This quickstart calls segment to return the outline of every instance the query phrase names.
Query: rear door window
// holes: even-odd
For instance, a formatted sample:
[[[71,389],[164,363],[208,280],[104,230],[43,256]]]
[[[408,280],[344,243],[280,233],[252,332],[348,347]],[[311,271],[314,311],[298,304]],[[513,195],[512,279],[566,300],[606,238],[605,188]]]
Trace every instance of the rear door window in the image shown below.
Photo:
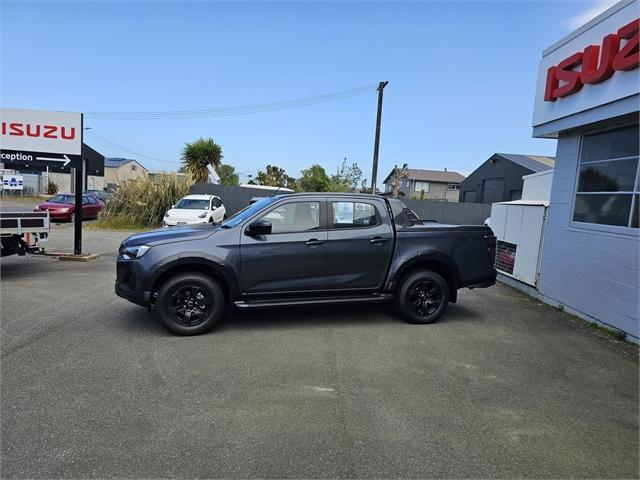
[[[331,204],[331,215],[333,228],[363,228],[375,226],[380,223],[376,208],[373,204],[361,202],[343,201],[333,201]]]

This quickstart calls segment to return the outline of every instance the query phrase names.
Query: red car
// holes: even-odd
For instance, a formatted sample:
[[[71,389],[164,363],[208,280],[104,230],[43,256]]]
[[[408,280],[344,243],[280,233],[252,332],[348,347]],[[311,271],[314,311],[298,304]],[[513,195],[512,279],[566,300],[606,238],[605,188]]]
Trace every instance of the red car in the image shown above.
[[[33,209],[37,212],[48,211],[51,219],[55,221],[74,221],[75,217],[75,194],[64,193],[58,195],[44,203],[40,204]],[[92,195],[83,194],[82,199],[82,219],[95,219],[104,206],[103,202]]]

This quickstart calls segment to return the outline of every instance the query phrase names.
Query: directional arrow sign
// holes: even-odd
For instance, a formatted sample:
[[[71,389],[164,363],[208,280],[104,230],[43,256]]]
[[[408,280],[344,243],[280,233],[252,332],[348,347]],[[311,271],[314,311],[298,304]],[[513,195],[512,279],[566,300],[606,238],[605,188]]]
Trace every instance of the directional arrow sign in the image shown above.
[[[38,157],[36,157],[36,159],[42,161],[63,162],[63,166],[67,166],[71,161],[67,155],[63,155],[64,158],[60,159],[61,158]]]
[[[71,168],[78,168],[81,164],[80,155],[57,154],[46,152],[18,151],[1,149],[0,152],[0,163],[3,163],[5,168],[18,170],[22,172],[37,172],[44,171],[48,169],[53,172],[70,173]]]

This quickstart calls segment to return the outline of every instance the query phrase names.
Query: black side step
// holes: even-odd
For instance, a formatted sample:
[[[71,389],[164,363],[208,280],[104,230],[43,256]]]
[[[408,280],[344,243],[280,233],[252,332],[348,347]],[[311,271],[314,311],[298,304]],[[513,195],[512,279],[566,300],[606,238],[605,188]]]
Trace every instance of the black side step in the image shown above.
[[[284,306],[303,305],[330,304],[351,303],[381,302],[390,301],[394,296],[390,294],[379,294],[379,295],[340,297],[308,298],[295,298],[271,300],[238,301],[234,302],[235,306],[242,309],[246,309],[272,307]]]

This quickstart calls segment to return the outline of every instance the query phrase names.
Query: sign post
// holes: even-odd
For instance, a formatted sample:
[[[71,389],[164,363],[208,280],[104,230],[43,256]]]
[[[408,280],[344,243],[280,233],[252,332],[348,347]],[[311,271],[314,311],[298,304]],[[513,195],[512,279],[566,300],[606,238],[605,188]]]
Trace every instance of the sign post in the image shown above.
[[[66,173],[75,168],[75,199],[74,254],[81,255],[82,241],[82,192],[83,170],[82,152],[83,118],[81,113],[9,109],[1,108],[0,113],[0,161],[16,164],[22,169],[31,169],[55,171]]]

